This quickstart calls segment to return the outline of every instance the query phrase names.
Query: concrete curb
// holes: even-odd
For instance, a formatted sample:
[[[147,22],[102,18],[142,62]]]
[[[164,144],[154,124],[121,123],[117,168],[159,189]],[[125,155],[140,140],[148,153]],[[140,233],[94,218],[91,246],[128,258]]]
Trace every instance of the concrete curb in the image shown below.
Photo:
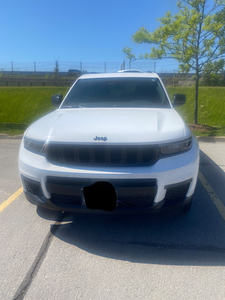
[[[219,137],[221,136],[197,136],[198,141],[205,142],[225,142],[225,137],[223,136]]]
[[[7,134],[0,134],[0,139],[22,139],[23,135],[24,134],[14,136],[10,136]]]

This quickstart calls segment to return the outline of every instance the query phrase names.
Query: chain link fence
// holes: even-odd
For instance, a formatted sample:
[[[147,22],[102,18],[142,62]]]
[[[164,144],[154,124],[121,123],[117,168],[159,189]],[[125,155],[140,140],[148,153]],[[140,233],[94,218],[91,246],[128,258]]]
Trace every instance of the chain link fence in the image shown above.
[[[163,65],[159,61],[147,60],[142,60],[115,62],[73,62],[59,61],[37,62],[0,62],[0,86],[70,86],[79,75],[83,73],[111,73],[126,69],[134,69],[146,72],[157,72],[157,69],[163,68]],[[181,74],[176,70],[169,72],[158,72],[159,75],[163,80],[166,85],[192,85],[194,81],[190,80],[193,74]]]
[[[37,62],[0,62],[0,73],[15,74],[19,74],[26,73],[33,74],[44,73],[48,74],[53,72],[54,73],[57,69],[59,73],[67,74],[69,70],[78,70],[82,72],[86,72],[91,73],[95,72],[98,73],[105,73],[116,72],[122,69],[138,69],[144,72],[150,71],[155,72],[160,69],[167,68],[171,65],[170,69],[173,70],[174,66],[173,64],[165,65],[160,62],[149,60],[141,59],[143,60],[127,61],[125,60],[121,62],[75,62],[59,61]]]

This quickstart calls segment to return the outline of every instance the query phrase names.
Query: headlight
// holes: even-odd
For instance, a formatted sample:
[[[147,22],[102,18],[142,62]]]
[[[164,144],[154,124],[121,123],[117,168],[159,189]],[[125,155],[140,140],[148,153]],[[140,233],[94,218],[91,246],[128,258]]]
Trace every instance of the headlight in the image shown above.
[[[24,148],[30,151],[40,155],[45,155],[45,146],[46,142],[44,141],[40,141],[29,139],[25,137],[24,138]]]
[[[189,138],[181,141],[165,144],[159,145],[159,151],[161,155],[169,155],[178,154],[182,152],[186,151],[190,149],[192,144],[192,137]]]

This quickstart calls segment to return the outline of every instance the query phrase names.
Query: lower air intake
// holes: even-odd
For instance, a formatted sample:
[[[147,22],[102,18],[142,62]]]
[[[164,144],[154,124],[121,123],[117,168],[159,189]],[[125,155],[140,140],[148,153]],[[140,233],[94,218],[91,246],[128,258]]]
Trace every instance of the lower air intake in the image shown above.
[[[190,186],[191,180],[175,185],[167,186],[167,190],[165,198],[165,201],[170,202],[175,202],[181,200],[185,198],[187,193]]]

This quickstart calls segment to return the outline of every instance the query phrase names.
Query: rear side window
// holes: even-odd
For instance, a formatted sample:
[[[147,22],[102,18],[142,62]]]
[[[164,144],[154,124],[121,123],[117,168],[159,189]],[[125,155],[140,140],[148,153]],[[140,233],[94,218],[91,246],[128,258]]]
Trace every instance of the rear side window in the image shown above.
[[[150,107],[165,108],[170,107],[169,102],[160,82],[157,78],[94,78],[90,79],[79,79],[73,87],[60,108],[75,107]]]

